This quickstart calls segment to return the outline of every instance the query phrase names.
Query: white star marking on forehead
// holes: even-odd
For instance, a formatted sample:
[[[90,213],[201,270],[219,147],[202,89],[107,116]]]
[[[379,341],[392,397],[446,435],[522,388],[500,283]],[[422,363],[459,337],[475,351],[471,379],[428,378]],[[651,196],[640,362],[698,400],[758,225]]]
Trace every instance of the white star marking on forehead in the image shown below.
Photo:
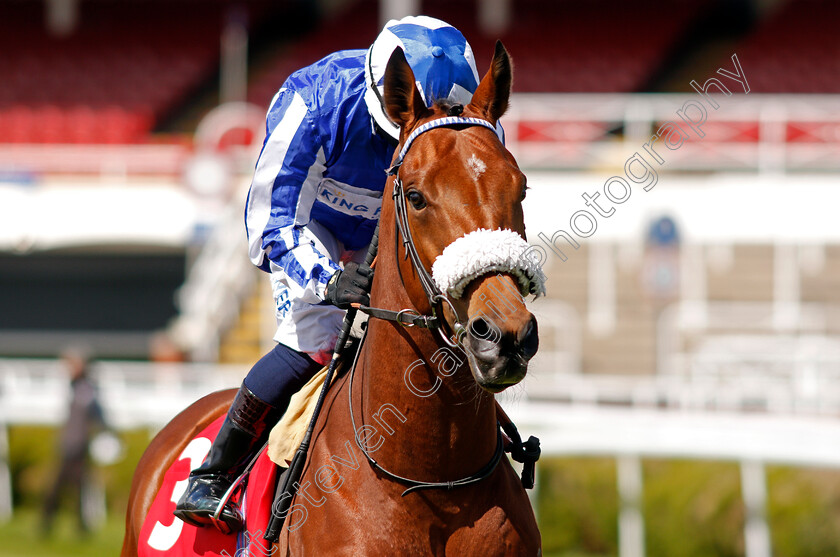
[[[467,166],[471,173],[474,180],[477,181],[483,174],[486,170],[486,163],[480,159],[473,153],[467,161]]]

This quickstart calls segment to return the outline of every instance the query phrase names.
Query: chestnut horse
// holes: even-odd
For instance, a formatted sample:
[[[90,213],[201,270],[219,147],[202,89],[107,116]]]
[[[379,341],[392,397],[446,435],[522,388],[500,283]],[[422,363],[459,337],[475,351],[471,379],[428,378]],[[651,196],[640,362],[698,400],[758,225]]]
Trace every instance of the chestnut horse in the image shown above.
[[[499,42],[491,66],[466,107],[437,105],[427,108],[415,85],[414,76],[400,49],[396,49],[386,68],[384,100],[389,117],[401,126],[400,145],[383,200],[371,307],[398,312],[400,322],[371,318],[353,370],[334,381],[314,429],[311,448],[274,555],[478,555],[482,556],[541,555],[540,536],[529,500],[509,460],[500,457],[501,438],[494,394],[522,380],[538,344],[536,320],[524,305],[523,293],[541,293],[543,276],[536,265],[524,263],[525,230],[521,203],[526,190],[526,179],[493,128],[507,108],[512,80],[511,61]],[[137,533],[164,471],[197,431],[224,411],[232,391],[204,398],[167,425],[148,449],[136,473],[129,506],[123,557],[136,555]]]

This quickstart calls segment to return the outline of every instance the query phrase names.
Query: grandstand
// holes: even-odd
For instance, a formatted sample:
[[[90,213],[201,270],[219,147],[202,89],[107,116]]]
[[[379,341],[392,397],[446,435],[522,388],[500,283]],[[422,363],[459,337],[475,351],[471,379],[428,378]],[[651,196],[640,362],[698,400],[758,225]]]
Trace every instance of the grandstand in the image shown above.
[[[744,61],[752,67],[754,91],[764,93],[828,93],[835,94],[840,93],[840,67],[840,50],[832,24],[840,19],[840,6],[832,2],[806,0],[785,3],[751,34],[743,39],[737,48],[744,52]]]
[[[61,32],[45,27],[44,2],[6,2],[0,9],[7,30],[0,39],[0,49],[17,55],[4,57],[0,69],[1,141],[5,143],[134,143],[146,141],[154,126],[218,69],[221,4],[210,4],[197,11],[189,3],[119,2],[83,2],[78,5],[77,23],[72,29]]]
[[[544,250],[549,296],[532,304],[541,326],[541,348],[525,386],[518,391],[523,419],[538,427],[536,408],[573,408],[605,435],[623,421],[614,411],[699,413],[689,429],[710,415],[721,417],[721,429],[741,426],[737,416],[764,416],[800,427],[804,420],[835,436],[840,403],[840,229],[835,225],[840,154],[840,5],[832,0],[689,0],[625,2],[614,0],[504,0],[492,5],[508,7],[492,25],[478,16],[487,0],[423,0],[422,11],[457,25],[473,45],[480,73],[486,71],[495,39],[501,38],[515,60],[514,98],[504,123],[508,146],[530,179],[525,209],[530,243]],[[367,48],[382,25],[378,0],[294,2],[199,0],[11,0],[0,3],[0,198],[0,359],[0,409],[1,423],[58,419],[58,412],[4,401],[48,383],[53,404],[62,386],[47,361],[24,358],[53,358],[67,343],[82,342],[110,361],[103,369],[103,385],[122,396],[131,384],[146,398],[167,405],[144,417],[139,401],[119,415],[120,427],[157,426],[205,388],[195,377],[211,368],[213,386],[242,374],[272,343],[273,313],[266,279],[247,259],[241,214],[267,105],[289,73],[340,48]],[[552,244],[558,230],[570,232],[575,211],[587,208],[580,194],[602,191],[611,176],[626,176],[626,161],[639,152],[659,175],[650,192],[627,176],[634,193],[587,238]],[[697,453],[677,442],[672,455],[689,458],[750,458],[746,476],[763,477],[755,462],[784,462],[784,449],[797,465],[838,466],[837,452],[822,453],[813,438],[797,461],[794,434],[783,450],[751,445],[716,453],[699,439]],[[644,147],[667,121],[683,125],[688,135],[680,149],[657,146],[665,161],[656,163]],[[150,367],[161,332],[177,345],[184,364]],[[677,114],[689,102],[707,102],[701,138]],[[564,439],[550,431],[562,454],[604,454],[605,446]],[[716,95],[717,109],[691,88],[712,78],[731,86],[732,96]],[[220,85],[232,75],[245,75],[236,95],[220,104]],[[641,440],[637,446],[622,445],[622,458],[646,456],[659,453]],[[762,528],[752,523],[749,557],[764,555]],[[716,70],[734,71],[732,55],[737,54],[750,91]],[[229,42],[231,30],[248,32],[247,51]],[[547,411],[559,428],[574,426],[574,420]],[[603,425],[587,413],[609,406]],[[665,221],[676,230],[666,239],[657,228]],[[640,555],[630,543],[621,555]],[[552,248],[563,247],[565,261]]]

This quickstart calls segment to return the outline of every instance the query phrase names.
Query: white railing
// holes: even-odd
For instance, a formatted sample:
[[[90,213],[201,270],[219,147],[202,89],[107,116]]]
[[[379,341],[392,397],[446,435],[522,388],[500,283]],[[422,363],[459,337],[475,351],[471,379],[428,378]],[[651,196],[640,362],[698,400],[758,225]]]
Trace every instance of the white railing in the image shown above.
[[[731,461],[739,463],[741,474],[741,493],[747,512],[744,533],[747,557],[770,557],[772,553],[770,529],[766,519],[766,464],[779,464],[806,467],[824,467],[840,469],[840,420],[837,415],[830,417],[666,409],[631,407],[609,407],[577,401],[570,405],[546,401],[540,402],[504,395],[502,399],[508,413],[516,423],[521,434],[539,436],[544,456],[595,456],[616,458],[617,464],[617,489],[622,504],[618,519],[620,557],[641,557],[645,555],[644,520],[640,504],[643,487],[641,458],[664,458]]]
[[[109,425],[118,429],[146,428],[156,430],[164,425],[179,412],[199,398],[216,390],[238,387],[247,371],[246,366],[193,363],[108,362],[93,363],[91,373],[99,391],[101,403]],[[0,423],[13,424],[18,423],[56,425],[64,420],[70,393],[69,382],[59,361],[43,359],[0,359]]]
[[[840,170],[840,159],[836,155],[840,146],[840,95],[796,95],[738,94],[713,96],[720,108],[715,109],[695,93],[674,94],[519,94],[513,96],[510,110],[503,120],[508,145],[522,168],[581,169],[621,167],[626,159],[637,151],[644,153],[643,147],[664,122],[672,122],[684,129],[688,138],[686,144],[675,150],[666,149],[660,139],[653,148],[666,160],[663,168],[670,170],[741,170],[764,171],[802,170]],[[698,126],[705,135],[702,139],[676,114],[686,102],[702,101],[707,113],[707,121]]]
[[[658,379],[664,381],[676,381],[693,387],[690,406],[765,411],[840,415],[840,336],[832,332],[832,326],[840,317],[840,307],[832,304],[797,304],[793,307],[769,302],[684,302],[672,305],[662,312],[658,325]],[[795,319],[782,321],[776,317],[779,313],[795,315]]]
[[[573,94],[545,93],[513,94],[510,110],[503,119],[508,145],[523,168],[586,169],[619,167],[634,152],[641,149],[663,122],[673,122],[687,131],[690,146],[669,151],[659,144],[669,170],[840,170],[840,159],[836,155],[840,142],[840,95],[779,95],[735,93],[731,96],[713,95],[720,108],[714,108],[697,94],[688,92],[671,94]],[[180,174],[191,155],[190,146],[181,144],[115,145],[26,145],[0,144],[0,165],[3,169],[38,174],[48,173],[119,174]],[[707,121],[699,126],[705,135],[701,140],[676,113],[688,101],[702,101],[707,113]],[[249,117],[240,125],[262,131]],[[262,114],[263,108],[248,108],[250,112]]]
[[[581,322],[571,305],[552,300],[539,300],[531,306],[540,324],[541,347],[522,386],[513,390],[533,400],[559,401],[564,403],[675,409],[685,411],[761,412],[786,414],[840,416],[840,335],[829,333],[829,324],[840,322],[840,306],[821,304],[797,304],[796,319],[781,326],[774,316],[780,309],[778,304],[766,302],[735,302],[677,303],[662,311],[658,325],[658,373],[642,375],[581,374]]]
[[[180,174],[192,154],[189,144],[165,144],[116,145],[56,144],[0,144],[0,167],[5,171],[10,171],[37,176],[44,174],[86,174],[119,176],[134,175],[163,175],[176,176]]]
[[[733,354],[727,357],[727,373],[697,373],[687,377],[610,375],[547,373],[543,370],[530,370],[523,387],[525,397],[538,401],[554,401],[572,404],[650,408],[660,408],[683,411],[757,412],[777,414],[828,416],[840,416],[840,386],[837,379],[840,374],[835,370],[825,374],[813,369],[803,374],[787,373],[765,376],[762,371],[777,363],[768,358],[767,368],[749,368],[747,362],[742,365],[741,360],[748,360],[748,356]]]
[[[563,374],[569,397],[563,402],[548,400],[549,391],[539,390],[542,399],[534,399],[532,389],[513,389],[499,397],[523,435],[538,435],[545,456],[612,456],[618,459],[618,487],[623,503],[619,524],[623,557],[644,555],[643,518],[637,504],[641,487],[640,458],[649,457],[732,460],[741,463],[745,503],[760,518],[763,507],[764,463],[840,468],[840,419],[835,416],[791,414],[770,406],[767,413],[726,411],[721,404],[712,408],[679,404],[693,399],[696,385],[673,376],[651,384],[656,379]],[[208,364],[161,364],[137,362],[98,362],[92,372],[98,386],[107,420],[116,429],[145,427],[155,431],[186,406],[210,391],[237,386],[247,370],[243,367]],[[11,497],[5,429],[7,424],[32,423],[59,425],[63,419],[69,392],[68,381],[56,360],[5,360],[0,361],[0,521],[11,514]],[[769,557],[769,529],[761,519],[747,523],[748,557]],[[761,397],[759,384],[753,394]]]

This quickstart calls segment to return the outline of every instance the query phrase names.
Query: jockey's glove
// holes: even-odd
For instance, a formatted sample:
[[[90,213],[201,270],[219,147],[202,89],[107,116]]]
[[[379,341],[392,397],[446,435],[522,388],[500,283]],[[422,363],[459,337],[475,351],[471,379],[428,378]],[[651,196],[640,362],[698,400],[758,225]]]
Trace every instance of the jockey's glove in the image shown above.
[[[326,301],[342,309],[349,309],[354,302],[363,305],[369,305],[370,301],[369,293],[372,281],[373,272],[367,265],[363,270],[356,262],[348,262],[343,270],[336,271],[328,281],[325,294]]]

